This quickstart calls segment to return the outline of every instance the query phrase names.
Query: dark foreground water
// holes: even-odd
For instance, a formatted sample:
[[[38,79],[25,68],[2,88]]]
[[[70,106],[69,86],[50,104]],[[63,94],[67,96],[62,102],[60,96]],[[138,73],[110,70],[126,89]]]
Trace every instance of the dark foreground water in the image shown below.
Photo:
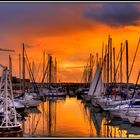
[[[89,104],[88,105],[84,103],[80,100],[77,100],[77,98],[71,98],[67,97],[67,98],[59,100],[51,100],[44,102],[42,102],[38,108],[39,109],[29,109],[25,111],[28,112],[28,117],[27,115],[26,120],[21,122],[22,123],[23,131],[23,136],[26,137],[58,137],[140,137],[140,128],[132,126],[128,123],[123,122],[119,120],[115,120],[111,121],[111,120],[108,113],[106,112],[102,112],[98,109],[94,108]]]

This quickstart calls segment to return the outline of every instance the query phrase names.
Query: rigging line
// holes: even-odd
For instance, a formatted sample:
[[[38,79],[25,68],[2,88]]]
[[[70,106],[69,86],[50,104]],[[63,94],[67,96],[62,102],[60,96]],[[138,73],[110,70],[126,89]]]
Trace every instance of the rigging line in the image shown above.
[[[44,108],[44,115],[47,122],[47,116],[48,114],[45,110]],[[43,112],[43,104],[45,103],[41,104],[41,108]]]
[[[40,83],[41,82],[41,78],[43,74],[43,72],[41,72],[39,78]]]
[[[29,73],[29,77],[32,81],[32,78],[29,68],[27,64],[27,59],[25,59],[25,62],[27,69]]]
[[[36,131],[37,127],[41,118],[41,114],[40,113],[39,118],[36,124],[34,131],[32,132],[32,136]]]
[[[120,63],[121,58],[121,54],[120,57],[117,67],[115,71],[115,76],[116,76]],[[122,51],[122,56],[125,48],[125,45],[124,44]]]
[[[42,79],[41,83],[45,83],[44,82],[47,72],[48,68],[49,64],[48,66],[49,62],[49,59],[48,62],[48,63],[46,67],[45,72]]]
[[[140,69],[138,75],[137,79],[134,90],[132,97],[133,99],[135,92],[136,88],[138,84],[140,73]]]
[[[42,58],[39,64],[35,78],[35,81],[37,79],[41,65],[41,63],[43,59]]]
[[[27,44],[24,43],[24,45],[28,48],[34,48],[35,46]]]
[[[34,76],[31,69],[29,60],[25,49],[25,55],[28,63],[29,71],[29,72],[31,75],[34,87],[36,88],[39,93],[38,85],[37,87],[34,77]]]
[[[26,52],[25,50],[26,61],[26,65],[29,72],[30,77],[32,81],[34,81],[31,71],[32,71],[31,68],[30,63],[27,56]],[[28,63],[28,64],[27,65],[27,63]]]
[[[138,50],[140,42],[140,38],[139,38],[137,46],[134,57],[132,63],[130,71],[128,76],[128,80],[129,80],[133,67],[135,60]]]

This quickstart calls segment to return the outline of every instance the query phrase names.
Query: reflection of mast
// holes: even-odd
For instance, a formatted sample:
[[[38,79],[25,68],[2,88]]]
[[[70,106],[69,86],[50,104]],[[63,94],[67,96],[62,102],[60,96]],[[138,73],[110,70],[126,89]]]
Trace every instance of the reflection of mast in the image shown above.
[[[31,118],[29,116],[29,135],[31,132],[30,126],[31,120]]]
[[[22,128],[24,134],[25,128],[25,121],[22,121]]]
[[[94,136],[93,135],[93,127],[91,121],[91,115],[89,113],[88,107],[84,106],[83,105],[83,109],[84,117],[86,117],[88,121],[90,128],[90,137]]]
[[[55,101],[49,100],[48,103],[48,136],[51,136],[52,135],[52,131],[56,131],[56,106],[57,102]]]
[[[52,119],[51,108],[52,110],[51,105],[51,101],[49,99],[49,114],[48,119],[49,117],[48,123],[49,121],[48,128],[49,126],[48,132],[48,136],[51,136],[51,131]]]
[[[56,115],[57,111],[56,113],[57,105],[57,103],[55,101],[55,110],[54,114],[55,112],[54,119],[54,130],[56,133]]]
[[[91,111],[91,116],[93,117],[92,121],[93,120],[96,130],[96,133],[99,138],[100,135],[100,124],[99,124],[96,116],[94,112],[93,114]]]
[[[107,137],[109,137],[109,127],[110,126],[106,125],[107,129],[106,128],[107,133]],[[108,124],[109,123],[107,119],[106,120],[106,124]]]
[[[44,134],[44,125],[45,121],[44,123],[45,116],[45,112],[44,101],[42,105],[43,105],[42,109],[43,107],[43,136]]]

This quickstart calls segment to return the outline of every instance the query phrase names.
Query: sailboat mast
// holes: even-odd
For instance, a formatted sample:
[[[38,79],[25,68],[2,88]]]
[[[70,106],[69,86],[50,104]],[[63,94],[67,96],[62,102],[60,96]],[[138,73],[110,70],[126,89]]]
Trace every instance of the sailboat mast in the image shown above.
[[[108,41],[108,48],[107,52],[108,50],[107,57],[107,85],[109,82],[109,55],[110,57],[109,52],[109,48],[110,42],[109,44],[110,40],[110,36],[109,34]]]
[[[52,81],[52,56],[50,54],[49,59],[49,83],[53,82]]]
[[[12,77],[12,62],[10,54],[9,56],[9,72],[11,79]]]
[[[45,73],[45,51],[43,51],[43,76]]]
[[[19,77],[21,80],[21,55],[19,53]]]
[[[96,66],[98,66],[98,53],[96,53]]]
[[[104,89],[104,95],[106,90],[107,76],[107,44],[105,47],[105,52],[104,56],[106,56],[104,61],[104,65],[103,67],[104,69],[103,68],[104,73],[103,77]],[[102,61],[103,63],[103,60]]]
[[[22,88],[24,94],[25,92],[25,49],[24,44],[23,42],[22,55],[22,85],[23,83]]]
[[[57,83],[57,61],[55,57],[55,83]]]
[[[112,38],[110,38],[110,81],[112,84]]]
[[[115,48],[113,48],[113,54],[114,66],[114,73],[113,71],[114,75],[114,84],[116,81],[116,74],[115,73],[116,65],[115,58],[116,60],[115,55]]]
[[[120,56],[120,87],[122,83],[122,43],[121,43]]]
[[[128,94],[128,86],[129,80],[128,76],[129,72],[129,68],[128,57],[128,41],[126,39],[126,79],[127,91]]]

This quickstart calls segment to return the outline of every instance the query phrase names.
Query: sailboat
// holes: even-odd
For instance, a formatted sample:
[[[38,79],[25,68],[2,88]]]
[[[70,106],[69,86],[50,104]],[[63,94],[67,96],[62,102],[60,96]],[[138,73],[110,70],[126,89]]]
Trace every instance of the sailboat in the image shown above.
[[[99,107],[98,100],[102,98],[103,88],[104,90],[103,85],[104,87],[102,80],[102,78],[100,77],[96,90],[94,93],[94,95],[91,100],[92,105],[96,107]]]
[[[85,96],[83,97],[86,102],[91,102],[91,100],[94,104],[94,99],[96,98],[100,98],[101,92],[101,88],[102,82],[100,74],[101,72],[101,65],[100,67],[98,63],[94,77],[91,83],[90,88],[87,95],[83,95]]]
[[[21,103],[26,107],[36,107],[42,102],[39,100],[34,99],[34,98],[33,94],[30,94],[25,91],[25,56],[26,54],[27,62],[29,61],[27,55],[25,51],[25,47],[23,42],[23,49],[22,54],[23,52],[22,57],[22,63],[23,67],[22,70],[23,68],[22,73],[23,75],[22,76],[23,80],[22,85],[23,83],[22,88],[23,88],[22,91],[23,89],[23,94],[21,95],[23,95],[19,100],[20,104]],[[29,73],[32,74],[31,72],[30,65],[28,66],[27,64],[28,70],[29,68]]]

